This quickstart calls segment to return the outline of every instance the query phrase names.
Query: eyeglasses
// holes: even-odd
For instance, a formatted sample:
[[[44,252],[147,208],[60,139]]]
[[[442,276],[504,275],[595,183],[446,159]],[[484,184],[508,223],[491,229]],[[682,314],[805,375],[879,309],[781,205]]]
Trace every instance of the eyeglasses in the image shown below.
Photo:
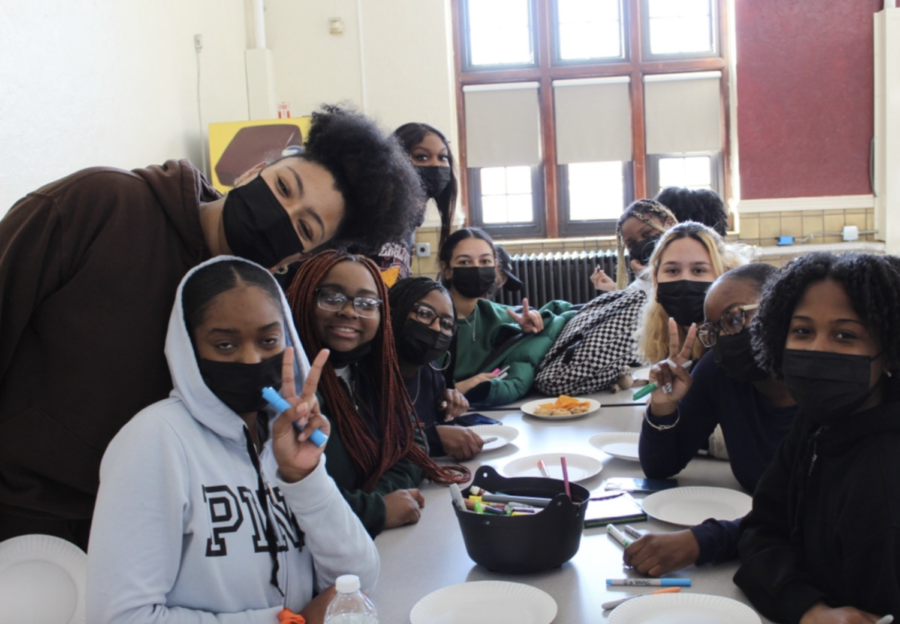
[[[330,290],[316,289],[314,292],[316,296],[318,308],[333,312],[339,312],[345,308],[347,301],[352,301],[354,310],[359,317],[366,318],[372,318],[376,317],[383,302],[381,299],[370,297],[349,297],[341,293]]]
[[[743,330],[747,315],[745,312],[759,308],[759,303],[740,306],[736,306],[725,311],[718,322],[705,322],[698,328],[697,337],[706,348],[711,348],[716,344],[720,333],[730,335],[739,333]]]
[[[416,314],[417,321],[428,326],[433,324],[435,317],[439,319],[440,330],[452,336],[457,331],[457,326],[454,318],[449,316],[443,316],[439,317],[434,309],[429,305],[421,303],[416,303],[411,307]]]

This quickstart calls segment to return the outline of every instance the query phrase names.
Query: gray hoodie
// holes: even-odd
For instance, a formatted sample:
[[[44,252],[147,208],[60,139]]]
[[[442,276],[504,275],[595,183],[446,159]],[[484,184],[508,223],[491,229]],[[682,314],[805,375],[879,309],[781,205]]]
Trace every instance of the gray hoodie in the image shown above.
[[[181,288],[198,267],[187,274],[178,289],[169,324],[165,350],[175,388],[169,398],[149,406],[136,415],[112,440],[101,462],[100,486],[90,539],[87,587],[87,621],[92,624],[183,623],[278,623],[277,613],[285,606],[297,613],[312,599],[314,591],[331,586],[339,574],[358,574],[365,590],[373,588],[380,564],[375,545],[326,472],[324,454],[315,470],[300,482],[289,484],[279,480],[270,441],[260,455],[263,475],[271,487],[268,505],[279,541],[279,584],[285,597],[270,583],[272,565],[264,533],[265,522],[257,495],[258,479],[247,448],[243,420],[221,402],[203,382],[183,317]],[[297,348],[295,370],[299,388],[310,369],[302,348]],[[288,345],[301,345],[291,321],[286,320]],[[291,318],[287,302],[281,297],[285,320]],[[224,260],[240,260],[222,255],[199,266]]]

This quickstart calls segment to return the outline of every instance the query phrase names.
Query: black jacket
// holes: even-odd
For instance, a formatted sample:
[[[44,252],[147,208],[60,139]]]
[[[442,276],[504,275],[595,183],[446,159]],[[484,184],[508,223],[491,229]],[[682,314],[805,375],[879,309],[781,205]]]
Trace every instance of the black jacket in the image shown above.
[[[778,622],[796,623],[815,602],[823,601],[831,607],[851,606],[880,616],[900,613],[900,402],[891,402],[856,415],[827,429],[818,428],[805,417],[798,417],[756,489],[752,512],[742,521],[739,548],[742,565],[733,579],[764,616]]]

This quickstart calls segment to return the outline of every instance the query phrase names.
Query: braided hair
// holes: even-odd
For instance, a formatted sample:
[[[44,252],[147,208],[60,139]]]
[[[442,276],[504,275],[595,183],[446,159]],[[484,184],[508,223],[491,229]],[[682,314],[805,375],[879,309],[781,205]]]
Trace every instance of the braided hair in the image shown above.
[[[372,381],[379,404],[373,414],[380,434],[377,439],[372,436],[367,425],[362,421],[353,402],[343,389],[333,366],[327,363],[323,369],[318,388],[330,408],[330,414],[341,434],[342,440],[362,479],[360,489],[371,492],[383,474],[399,461],[405,459],[420,467],[430,479],[443,484],[466,482],[470,477],[469,470],[461,466],[439,466],[428,456],[427,451],[416,442],[417,432],[424,440],[424,434],[401,376],[393,338],[387,289],[375,264],[366,258],[341,251],[329,250],[320,253],[305,262],[300,268],[286,294],[307,356],[313,358],[324,346],[314,330],[316,302],[315,289],[333,267],[342,262],[355,262],[362,265],[372,276],[380,298],[384,303],[379,328],[372,342],[372,351],[361,363]]]
[[[678,220],[671,211],[657,201],[650,199],[639,199],[628,206],[620,217],[616,225],[617,245],[617,289],[623,289],[627,284],[627,273],[624,256],[625,243],[622,234],[622,227],[629,218],[635,218],[652,227],[661,233],[665,232],[664,224],[671,219],[673,223],[678,223]],[[653,217],[659,219],[658,223]]]
[[[811,284],[826,280],[833,280],[842,286],[860,319],[878,342],[885,357],[885,369],[896,374],[886,379],[886,396],[892,399],[900,397],[900,356],[900,325],[896,322],[900,315],[900,261],[897,257],[850,253],[839,256],[827,253],[815,253],[795,259],[781,270],[777,278],[768,284],[751,327],[752,343],[759,364],[765,369],[772,370],[779,376],[782,372],[782,362],[792,317],[797,306]]]

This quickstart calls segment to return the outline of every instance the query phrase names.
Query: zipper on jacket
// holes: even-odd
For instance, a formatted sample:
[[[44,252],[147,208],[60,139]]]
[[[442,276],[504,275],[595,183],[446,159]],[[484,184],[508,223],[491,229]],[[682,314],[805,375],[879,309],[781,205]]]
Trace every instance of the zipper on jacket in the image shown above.
[[[808,477],[811,476],[818,457],[817,452],[817,444],[818,438],[824,429],[821,426],[813,435],[811,439],[812,451],[810,463],[807,475]]]

